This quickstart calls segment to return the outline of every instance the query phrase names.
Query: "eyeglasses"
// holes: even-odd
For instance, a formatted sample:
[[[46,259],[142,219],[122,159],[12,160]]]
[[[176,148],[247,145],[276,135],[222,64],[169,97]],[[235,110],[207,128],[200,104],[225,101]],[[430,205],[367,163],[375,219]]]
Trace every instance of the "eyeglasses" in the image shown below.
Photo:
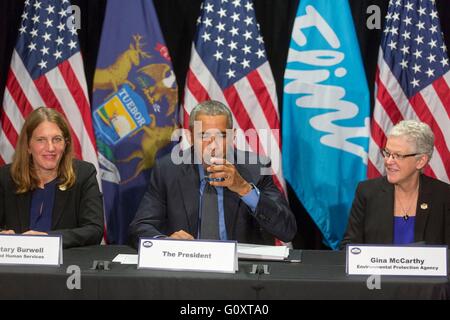
[[[392,157],[393,160],[402,160],[408,157],[412,157],[420,154],[421,153],[416,153],[403,155],[395,153],[392,153],[390,152],[386,149],[382,149],[381,152],[382,156],[386,159]]]
[[[226,132],[218,132],[214,133],[208,132],[201,132],[203,133],[199,133],[197,136],[204,141],[210,141],[213,136],[214,138],[214,140],[221,140],[225,138],[226,136]]]
[[[60,145],[64,144],[65,140],[62,136],[56,136],[50,139],[43,137],[38,137],[34,139],[35,142],[40,145],[48,145],[50,140],[53,145]]]

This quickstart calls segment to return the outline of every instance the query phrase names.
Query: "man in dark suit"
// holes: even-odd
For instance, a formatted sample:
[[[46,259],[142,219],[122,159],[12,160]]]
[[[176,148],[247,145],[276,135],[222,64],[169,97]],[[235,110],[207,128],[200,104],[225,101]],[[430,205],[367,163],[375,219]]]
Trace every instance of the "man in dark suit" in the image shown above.
[[[140,237],[167,237],[175,239],[199,239],[236,240],[240,242],[249,243],[273,244],[274,237],[286,242],[291,241],[296,232],[296,221],[286,201],[275,185],[270,174],[270,162],[254,154],[233,149],[232,115],[226,106],[216,101],[208,101],[200,104],[193,109],[190,116],[190,131],[193,143],[193,147],[179,154],[173,153],[159,160],[153,169],[149,185],[134,219],[130,226],[130,239],[132,244],[136,246]],[[216,202],[205,211],[206,206],[211,200]],[[213,195],[206,198],[210,188]]]

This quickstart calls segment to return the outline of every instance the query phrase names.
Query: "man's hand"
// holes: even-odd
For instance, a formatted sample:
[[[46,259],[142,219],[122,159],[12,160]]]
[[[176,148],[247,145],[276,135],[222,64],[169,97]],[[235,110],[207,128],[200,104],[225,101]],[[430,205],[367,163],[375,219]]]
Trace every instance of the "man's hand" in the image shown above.
[[[15,231],[13,230],[2,230],[4,231],[0,231],[0,234],[5,235],[14,235],[15,233]]]
[[[194,237],[190,234],[188,233],[183,230],[178,230],[180,231],[175,232],[168,237],[172,239],[187,240],[194,240]]]
[[[31,230],[28,231],[22,234],[25,235],[48,235],[48,233],[42,232]]]
[[[248,182],[244,180],[237,170],[236,167],[225,159],[217,158],[211,158],[211,163],[214,163],[206,168],[210,178],[223,178],[225,181],[212,181],[209,183],[213,186],[226,187],[231,191],[239,194],[239,196],[243,196],[247,194],[251,191],[252,187]]]

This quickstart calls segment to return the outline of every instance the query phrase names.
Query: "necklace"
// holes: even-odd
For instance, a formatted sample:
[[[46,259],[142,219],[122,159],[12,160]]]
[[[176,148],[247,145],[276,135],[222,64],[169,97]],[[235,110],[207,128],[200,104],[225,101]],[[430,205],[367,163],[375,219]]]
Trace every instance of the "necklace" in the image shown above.
[[[414,202],[415,201],[411,201],[414,200],[417,193],[418,193],[419,185],[418,185],[416,189],[407,203],[409,203],[409,205],[407,209],[405,211],[405,209],[402,202],[401,201],[399,196],[398,198],[398,202],[403,213],[403,217],[404,221],[406,221],[410,218],[409,217],[408,213],[412,206]]]

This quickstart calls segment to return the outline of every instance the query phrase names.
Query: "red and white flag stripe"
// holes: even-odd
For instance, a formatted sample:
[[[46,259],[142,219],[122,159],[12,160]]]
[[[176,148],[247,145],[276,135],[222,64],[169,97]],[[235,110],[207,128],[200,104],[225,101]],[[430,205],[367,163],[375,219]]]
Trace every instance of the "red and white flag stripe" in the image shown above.
[[[98,164],[96,150],[86,83],[82,62],[81,54],[77,53],[70,58],[37,79],[33,81],[27,71],[19,55],[14,50],[4,95],[1,117],[0,140],[0,164],[11,162],[18,136],[26,117],[37,107],[45,106],[54,108],[64,115],[68,121],[72,135],[75,153],[78,158],[91,162],[98,168]]]
[[[274,173],[274,181],[281,190],[286,191],[281,166],[281,151],[279,117],[274,81],[268,61],[224,91],[223,92],[193,46],[191,54],[190,68],[187,75],[183,107],[180,117],[183,121],[184,128],[188,128],[188,121],[190,112],[199,102],[211,99],[219,101],[230,107],[233,115],[234,128],[244,130],[254,130],[257,134],[256,139],[248,137],[237,136],[238,148],[249,149],[262,155],[269,156],[271,160]]]
[[[371,131],[371,138],[369,150],[369,168],[368,173],[370,178],[385,174],[383,160],[380,154],[380,149],[384,147],[386,142],[386,136],[393,125],[404,119],[415,119],[427,123],[435,133],[435,146],[433,156],[424,173],[448,183],[450,182],[450,94],[450,71],[442,77],[419,92],[413,98],[408,99],[402,90],[400,85],[383,58],[383,53],[380,49],[378,67],[376,78],[376,100]]]

